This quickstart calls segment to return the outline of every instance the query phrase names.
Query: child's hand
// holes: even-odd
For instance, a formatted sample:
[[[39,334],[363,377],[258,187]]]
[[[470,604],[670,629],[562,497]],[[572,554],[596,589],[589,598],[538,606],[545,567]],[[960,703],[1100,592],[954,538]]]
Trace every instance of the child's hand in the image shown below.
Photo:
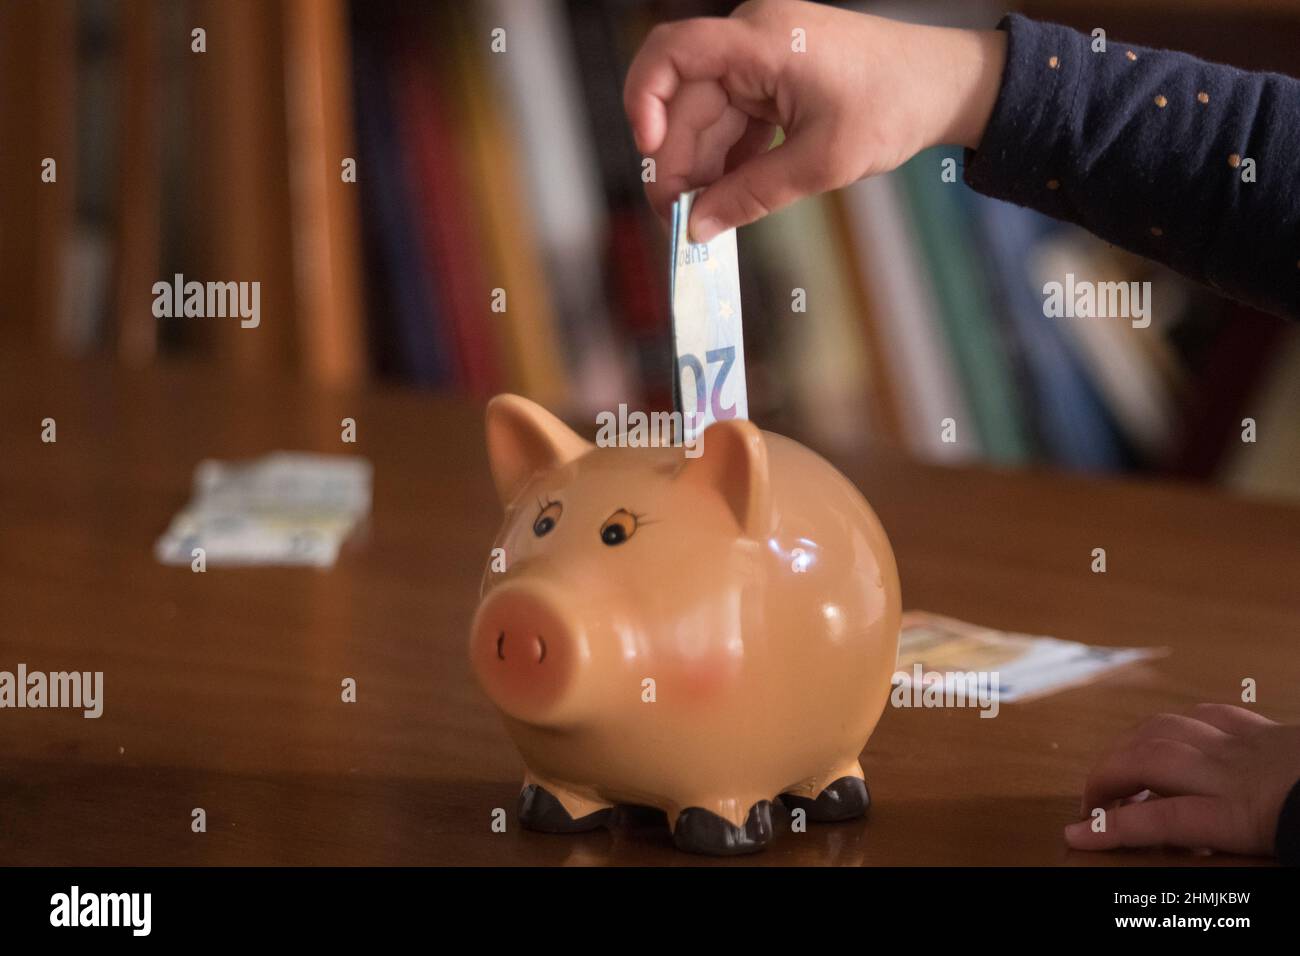
[[[1272,855],[1279,814],[1289,790],[1300,778],[1300,726],[1278,724],[1252,711],[1223,704],[1200,704],[1187,716],[1163,714],[1148,719],[1129,737],[1120,741],[1093,769],[1085,786],[1082,810],[1088,819],[1065,827],[1065,840],[1072,848],[1092,850],[1155,845],[1171,845],[1257,855]],[[1092,832],[1091,813],[1097,806],[1106,809],[1105,832]],[[1150,797],[1138,796],[1149,789]]]
[[[721,230],[749,223],[798,199],[895,168],[926,147],[942,143],[977,147],[997,97],[1005,51],[1004,34],[917,26],[794,0],[749,0],[726,19],[702,18],[661,25],[653,29],[630,68],[623,97],[639,150],[655,159],[657,181],[646,184],[648,196],[657,213],[666,217],[678,192],[709,185],[695,202],[690,228],[693,239],[705,242]],[[768,151],[778,125],[785,133],[783,145]],[[805,52],[797,52],[796,30],[801,30]]]

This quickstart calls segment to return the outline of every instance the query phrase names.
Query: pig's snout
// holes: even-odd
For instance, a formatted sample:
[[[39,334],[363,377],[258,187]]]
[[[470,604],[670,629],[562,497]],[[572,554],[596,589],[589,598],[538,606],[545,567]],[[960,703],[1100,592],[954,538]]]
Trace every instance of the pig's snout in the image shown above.
[[[572,715],[578,671],[587,654],[584,636],[579,625],[565,613],[562,602],[545,587],[532,581],[504,584],[490,592],[476,614],[471,641],[471,659],[476,676],[491,699],[508,715],[530,723],[555,724]]]

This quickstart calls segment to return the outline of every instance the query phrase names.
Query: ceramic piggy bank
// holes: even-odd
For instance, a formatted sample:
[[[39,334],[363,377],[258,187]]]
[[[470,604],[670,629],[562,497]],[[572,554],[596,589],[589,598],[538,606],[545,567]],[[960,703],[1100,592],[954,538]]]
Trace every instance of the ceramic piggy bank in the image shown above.
[[[815,822],[850,819],[866,813],[870,799],[858,758],[887,701],[898,650],[900,591],[893,553],[878,518],[854,486],[820,457],[795,442],[738,419],[714,424],[705,431],[693,458],[678,447],[596,448],[533,402],[507,394],[493,399],[487,409],[487,443],[493,477],[506,513],[472,629],[470,654],[476,677],[499,709],[527,767],[518,809],[523,826],[547,832],[575,832],[611,823],[616,804],[646,805],[664,810],[678,848],[712,855],[758,851],[772,838],[771,801],[777,797]]]

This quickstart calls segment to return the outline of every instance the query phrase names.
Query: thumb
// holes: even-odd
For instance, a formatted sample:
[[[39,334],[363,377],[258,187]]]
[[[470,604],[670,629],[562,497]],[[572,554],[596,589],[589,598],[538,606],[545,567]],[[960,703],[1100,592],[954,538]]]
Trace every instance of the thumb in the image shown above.
[[[689,227],[691,239],[696,242],[707,242],[721,232],[753,222],[802,198],[831,188],[835,185],[829,173],[824,145],[814,145],[814,138],[805,134],[745,161],[701,192],[694,202]]]
[[[1149,799],[1143,802],[1123,805],[1108,811],[1106,829],[1095,832],[1089,819],[1065,827],[1065,840],[1071,848],[1083,850],[1104,850],[1117,848],[1168,845],[1187,847],[1203,846],[1238,852],[1266,853],[1269,849],[1244,846],[1229,824],[1231,810],[1218,799],[1204,796],[1178,796]]]

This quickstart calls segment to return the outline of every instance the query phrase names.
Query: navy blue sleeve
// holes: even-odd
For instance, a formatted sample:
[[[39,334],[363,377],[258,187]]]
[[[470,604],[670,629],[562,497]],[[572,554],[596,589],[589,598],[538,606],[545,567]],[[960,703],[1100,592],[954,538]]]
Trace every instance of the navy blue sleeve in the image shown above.
[[[1169,51],[1155,50],[1106,39],[1105,52],[1093,52],[1093,38],[1061,26],[1010,15],[999,25],[1007,34],[1007,57],[1000,94],[978,150],[966,154],[965,180],[975,190],[1078,224],[1111,243],[1160,262],[1231,297],[1277,314],[1300,317],[1300,81],[1276,74],[1246,72]]]
[[[1286,798],[1279,816],[1278,825],[1275,838],[1275,853],[1279,863],[1285,866],[1300,866],[1300,781],[1297,781]]]

